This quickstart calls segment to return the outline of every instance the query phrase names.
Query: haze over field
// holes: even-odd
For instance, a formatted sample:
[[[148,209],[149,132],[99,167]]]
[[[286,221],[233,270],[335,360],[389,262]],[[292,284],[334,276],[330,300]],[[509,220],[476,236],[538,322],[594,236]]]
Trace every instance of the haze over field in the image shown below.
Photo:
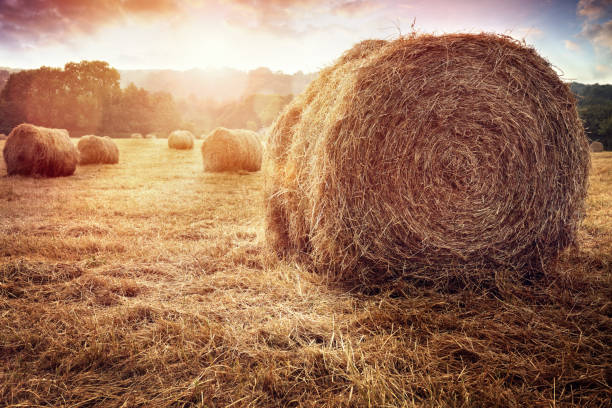
[[[419,31],[443,33],[458,31],[495,31],[524,39],[555,65],[568,81],[610,83],[612,78],[612,3],[608,0],[508,0],[504,1],[404,0],[332,0],[267,1],[247,0],[154,0],[109,0],[85,2],[66,0],[0,0],[0,65],[23,68],[36,68],[42,65],[62,66],[69,61],[101,59],[120,69],[181,69],[230,67],[246,71],[262,66],[288,73],[315,71],[328,64],[338,55],[357,41],[367,38],[392,38],[410,31],[413,21]]]
[[[0,407],[347,407],[606,407],[612,399],[612,123],[612,0],[0,0],[0,401]]]

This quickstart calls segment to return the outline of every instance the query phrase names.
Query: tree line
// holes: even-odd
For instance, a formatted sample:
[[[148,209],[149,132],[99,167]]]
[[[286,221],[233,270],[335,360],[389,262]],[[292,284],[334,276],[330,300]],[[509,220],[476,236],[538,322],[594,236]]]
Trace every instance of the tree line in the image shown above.
[[[125,88],[120,88],[120,73],[104,61],[68,62],[63,69],[46,67],[10,73],[0,94],[0,133],[9,133],[13,127],[24,122],[49,127],[68,129],[71,133],[84,134],[88,133],[117,136],[122,134],[155,132],[163,134],[181,128],[198,133],[207,132],[218,126],[256,130],[270,125],[278,114],[292,100],[292,95],[262,94],[249,94],[236,101],[221,103],[195,95],[176,101],[168,91],[150,92],[131,83]],[[612,150],[612,85],[587,85],[573,82],[569,85],[577,97],[579,114],[583,121],[589,140],[602,142],[607,150]],[[266,81],[267,76],[255,70],[258,88],[272,88]]]
[[[233,128],[248,128],[254,130],[269,126],[285,105],[292,99],[292,95],[248,95],[237,101],[218,103],[209,99],[200,99],[195,95],[176,101],[168,91],[150,92],[131,83],[125,88],[120,88],[120,73],[104,61],[83,61],[78,63],[72,62],[66,64],[63,69],[46,67],[10,73],[0,94],[0,133],[9,133],[12,128],[24,122],[47,127],[68,129],[73,134],[93,134],[119,136],[137,132],[142,134],[153,132],[164,134],[180,128],[198,133],[207,132],[218,126]]]
[[[578,105],[578,112],[584,123],[585,130],[590,140],[601,142],[606,150],[612,150],[612,85],[599,85],[601,84],[587,85],[573,82],[571,86],[572,91],[576,94]]]
[[[151,93],[131,85],[124,89],[119,88],[119,72],[102,61],[83,61],[79,63],[68,62],[63,69],[44,67],[12,73],[9,77],[0,95],[0,131],[6,133],[16,125],[25,122],[48,127],[63,128],[80,133],[91,133],[102,134],[128,132],[138,132],[145,133],[157,130],[167,131],[175,129],[180,124],[180,117],[175,102],[170,94],[162,92]]]

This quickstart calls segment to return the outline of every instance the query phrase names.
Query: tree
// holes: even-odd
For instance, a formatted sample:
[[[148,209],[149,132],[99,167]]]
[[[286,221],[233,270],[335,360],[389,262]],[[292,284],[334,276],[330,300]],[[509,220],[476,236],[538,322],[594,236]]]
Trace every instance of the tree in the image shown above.
[[[151,126],[153,130],[168,133],[178,128],[180,123],[180,116],[177,107],[171,94],[166,92],[157,92],[150,95],[150,100],[149,104],[151,108],[150,119]]]
[[[36,70],[26,70],[11,74],[0,95],[0,109],[2,109],[0,113],[0,131],[7,134],[14,127],[21,123],[28,121],[28,113],[29,101],[32,97],[31,85],[36,74]]]
[[[572,82],[571,87],[572,91],[577,95],[579,115],[583,121],[587,135],[592,140],[596,140],[602,142],[606,150],[612,150],[612,85],[601,85],[597,84],[591,85],[586,85]]]
[[[69,100],[72,104],[70,111],[72,115],[68,128],[94,132],[103,130],[104,111],[114,102],[113,97],[117,95],[120,76],[117,70],[110,67],[107,62],[99,61],[82,61],[78,63],[71,62],[66,64],[64,69],[65,75],[65,84],[69,96]]]
[[[170,93],[159,92],[152,94],[132,84],[122,91],[119,84],[120,75],[117,70],[102,61],[68,62],[63,69],[45,67],[11,74],[4,88],[0,94],[0,131],[7,133],[14,127],[23,122],[27,122],[42,126],[64,128],[82,133],[94,133],[101,134],[117,132],[134,132],[147,133],[153,131],[169,131],[177,128],[181,120],[179,112]]]

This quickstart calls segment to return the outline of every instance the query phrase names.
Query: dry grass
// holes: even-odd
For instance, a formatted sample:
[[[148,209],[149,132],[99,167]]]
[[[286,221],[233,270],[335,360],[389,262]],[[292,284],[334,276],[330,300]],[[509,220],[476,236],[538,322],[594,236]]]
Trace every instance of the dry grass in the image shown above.
[[[612,153],[595,154],[585,224],[579,232],[580,247],[563,255],[558,265],[542,276],[526,276],[521,280],[505,271],[464,282],[456,275],[434,280],[415,278],[368,289],[326,286],[319,276],[294,265],[266,258],[262,250],[263,214],[261,172],[246,175],[203,173],[199,149],[184,151],[167,149],[165,139],[146,144],[129,139],[117,141],[123,159],[117,166],[79,167],[73,177],[58,179],[7,178],[3,163],[0,168],[0,406],[113,407],[261,406],[492,407],[605,407],[610,399],[611,352],[612,184]]]

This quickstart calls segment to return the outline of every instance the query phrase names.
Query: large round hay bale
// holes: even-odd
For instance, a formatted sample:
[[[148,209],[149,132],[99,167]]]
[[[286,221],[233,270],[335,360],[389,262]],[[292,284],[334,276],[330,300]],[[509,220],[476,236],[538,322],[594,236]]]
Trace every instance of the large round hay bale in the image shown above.
[[[37,175],[48,177],[67,176],[74,174],[79,157],[78,150],[70,139],[68,132],[64,129],[53,129],[35,126],[30,124],[21,124],[11,131],[4,147],[3,154],[8,174]]]
[[[604,149],[603,145],[601,142],[597,141],[593,141],[590,145],[590,151],[593,152],[602,152]]]
[[[0,140],[5,140],[7,139],[7,135],[6,135],[2,133],[0,133]]]
[[[169,148],[180,149],[186,149],[184,150],[192,149],[194,144],[194,137],[192,133],[188,131],[184,130],[174,130],[168,137],[168,144]]]
[[[79,164],[83,165],[90,164],[116,164],[119,160],[119,152],[118,148],[113,140],[107,136],[103,137],[92,135],[85,135],[78,141],[77,145],[80,155],[80,159]]]
[[[147,139],[157,139],[157,135],[154,133],[149,133],[147,134],[146,134],[144,138]]]
[[[389,277],[427,266],[431,271],[455,268],[540,267],[575,240],[576,230],[583,215],[590,161],[588,145],[572,93],[546,61],[530,48],[507,37],[487,34],[407,36],[388,43],[361,43],[341,57],[336,64],[323,70],[317,79],[289,105],[275,123],[269,139],[266,184],[266,235],[270,246],[280,255],[305,255],[316,268],[338,279]]]
[[[130,138],[135,139],[143,139],[143,137],[141,133],[132,133],[130,137]]]
[[[250,130],[238,129],[227,129],[222,127],[218,127],[205,137],[201,149],[203,160],[204,171],[212,172],[235,171],[243,170],[251,172],[260,170],[262,159],[262,148],[258,134]]]

